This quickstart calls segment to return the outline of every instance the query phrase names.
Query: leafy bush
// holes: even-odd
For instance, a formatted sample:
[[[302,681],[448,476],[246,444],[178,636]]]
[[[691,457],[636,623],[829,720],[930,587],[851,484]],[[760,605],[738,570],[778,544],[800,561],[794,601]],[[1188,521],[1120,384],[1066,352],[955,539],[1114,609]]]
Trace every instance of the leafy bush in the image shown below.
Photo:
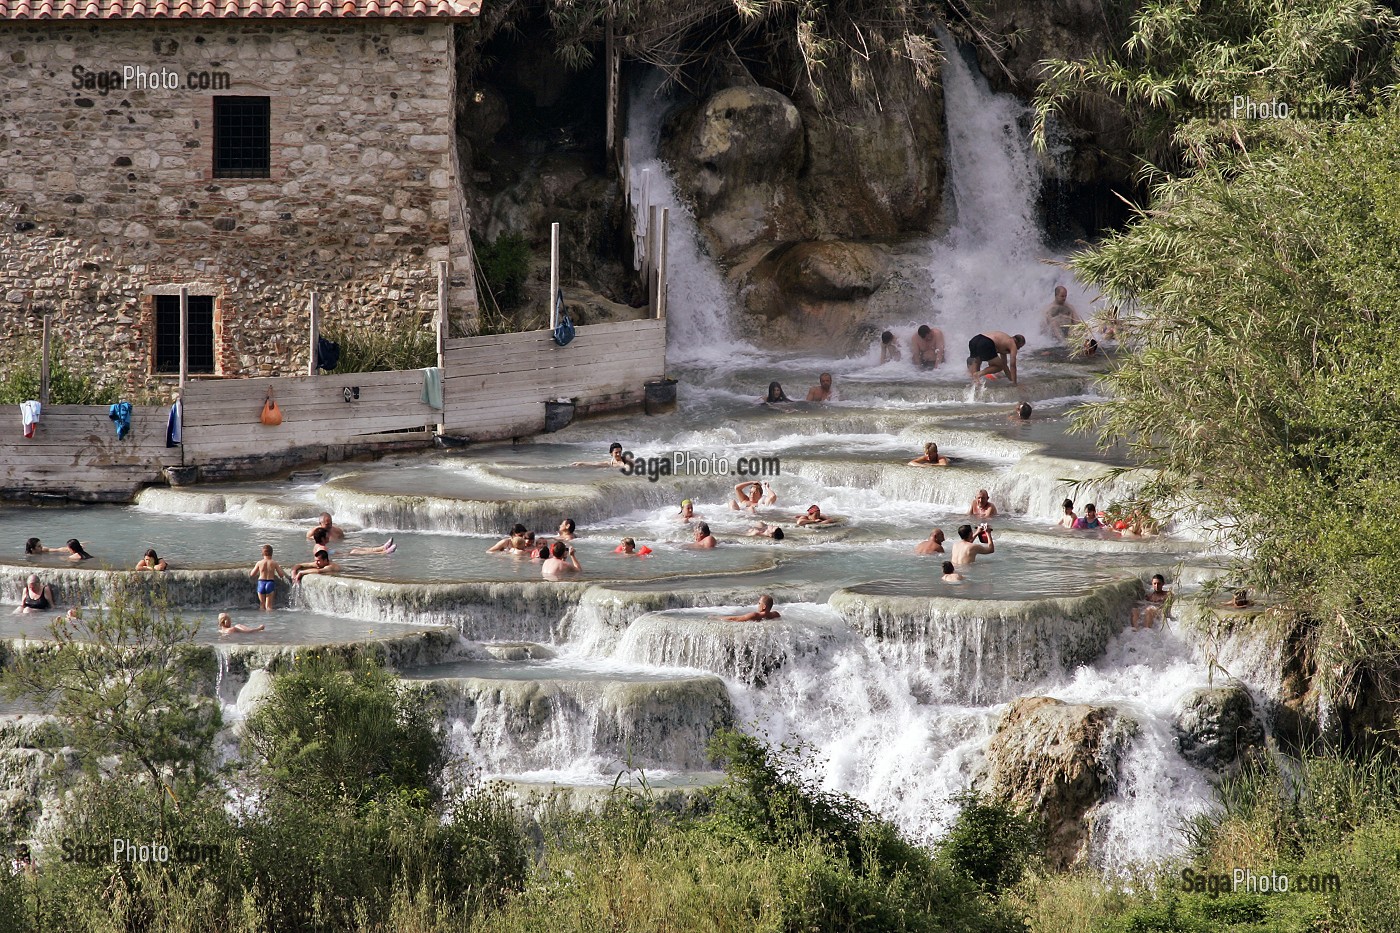
[[[419,369],[437,365],[437,346],[435,332],[408,319],[397,319],[387,325],[366,326],[358,325],[328,325],[321,330],[321,337],[339,345],[340,355],[337,365],[331,372],[336,373],[374,372]]]
[[[528,240],[521,234],[506,233],[489,242],[473,234],[473,244],[479,271],[479,279],[484,285],[484,289],[493,300],[500,314],[508,314],[520,308],[525,300],[525,286],[530,273],[531,252]]]
[[[77,372],[67,365],[65,347],[60,339],[51,339],[50,355],[49,403],[56,405],[109,405],[119,400],[120,387],[104,384],[91,376]],[[40,341],[16,339],[10,343],[11,356],[0,378],[0,404],[18,404],[27,400],[40,399],[42,360],[42,345]]]
[[[359,804],[399,797],[428,803],[444,757],[434,718],[423,695],[410,692],[380,664],[360,658],[346,660],[326,652],[303,652],[291,671],[276,677],[271,696],[245,723],[244,750],[257,766],[264,785],[298,799],[323,802],[328,798]]]
[[[1005,802],[987,799],[974,792],[968,792],[956,798],[960,811],[954,826],[939,844],[939,850],[955,868],[990,893],[997,894],[1018,882],[1028,866],[1043,850],[1043,827],[1037,819]]]

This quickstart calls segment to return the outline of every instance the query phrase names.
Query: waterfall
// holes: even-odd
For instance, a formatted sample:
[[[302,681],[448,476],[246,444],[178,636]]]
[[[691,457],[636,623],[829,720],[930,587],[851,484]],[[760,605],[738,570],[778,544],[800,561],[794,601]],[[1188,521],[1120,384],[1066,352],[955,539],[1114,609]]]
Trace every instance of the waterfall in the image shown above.
[[[1059,259],[1044,241],[1037,209],[1042,174],[1029,140],[1031,110],[1012,95],[995,93],[955,40],[941,29],[938,34],[946,53],[942,76],[947,132],[947,178],[944,197],[953,220],[947,232],[931,244],[929,265],[938,325],[946,331],[950,361],[962,362],[961,346],[976,333],[994,330],[1026,334],[1028,347],[1043,346],[1041,311],[1051,302],[1055,285],[1067,287],[1070,304],[1087,316],[1090,296],[1068,271],[1046,263]]]
[[[707,252],[694,216],[678,195],[669,167],[660,158],[659,149],[662,120],[672,101],[660,93],[663,76],[658,72],[641,82],[632,97],[628,112],[627,138],[631,162],[631,201],[635,205],[646,203],[669,209],[667,273],[669,282],[668,325],[668,358],[674,348],[680,360],[708,359],[725,360],[740,343],[736,338],[730,309],[735,297],[721,270]]]

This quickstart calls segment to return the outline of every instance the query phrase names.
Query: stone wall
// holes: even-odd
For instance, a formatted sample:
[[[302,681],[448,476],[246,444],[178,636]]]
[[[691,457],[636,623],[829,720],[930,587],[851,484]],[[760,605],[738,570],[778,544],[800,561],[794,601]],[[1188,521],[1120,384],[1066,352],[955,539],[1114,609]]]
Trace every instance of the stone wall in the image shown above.
[[[44,314],[50,313],[75,368],[125,383],[128,390],[155,389],[163,380],[154,377],[153,297],[189,283],[192,294],[215,295],[216,375],[241,376],[305,372],[309,294],[320,292],[324,324],[429,321],[436,305],[436,261],[449,259],[451,212],[454,73],[452,24],[419,20],[289,20],[0,24],[0,332],[38,336]],[[269,178],[213,178],[212,98],[219,94],[270,98],[271,165]],[[167,70],[179,87],[151,89],[149,74]],[[13,341],[7,341],[0,369],[12,358]]]

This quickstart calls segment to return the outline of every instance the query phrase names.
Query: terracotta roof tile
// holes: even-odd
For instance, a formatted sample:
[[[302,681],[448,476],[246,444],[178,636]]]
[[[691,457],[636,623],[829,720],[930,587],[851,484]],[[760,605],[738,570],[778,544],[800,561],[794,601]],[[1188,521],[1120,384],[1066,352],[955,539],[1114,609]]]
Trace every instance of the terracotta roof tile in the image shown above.
[[[158,18],[197,18],[251,19],[301,17],[365,18],[393,17],[428,18],[465,18],[480,14],[482,0],[0,0],[0,21]]]

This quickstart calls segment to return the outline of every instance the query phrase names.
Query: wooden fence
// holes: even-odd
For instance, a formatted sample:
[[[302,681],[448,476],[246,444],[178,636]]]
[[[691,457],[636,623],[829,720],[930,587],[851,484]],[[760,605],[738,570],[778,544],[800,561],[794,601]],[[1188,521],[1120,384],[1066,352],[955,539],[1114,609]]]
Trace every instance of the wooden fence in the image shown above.
[[[562,397],[574,401],[580,413],[634,405],[644,400],[644,382],[664,376],[666,326],[664,319],[591,325],[577,328],[575,340],[563,347],[557,346],[547,330],[450,340],[445,343],[445,433],[467,435],[476,440],[515,437],[537,433],[544,428],[545,403]]]
[[[445,340],[442,411],[423,402],[424,375],[421,370],[350,374],[191,381],[184,386],[182,447],[166,448],[167,406],[134,406],[129,437],[118,441],[106,406],[46,406],[33,439],[22,438],[19,407],[12,407],[13,431],[0,437],[0,499],[49,494],[94,501],[126,501],[143,485],[165,482],[164,467],[196,467],[202,481],[271,474],[302,464],[339,459],[354,452],[386,449],[396,445],[427,445],[438,431],[482,441],[527,436],[544,430],[547,402],[568,399],[579,415],[641,404],[646,382],[664,376],[667,322],[656,319],[581,326],[570,344],[557,347],[548,330]],[[262,407],[269,393],[282,411],[283,423],[272,427],[261,423]]]
[[[169,407],[133,406],[130,432],[119,441],[107,406],[45,405],[33,438],[23,438],[18,406],[9,406],[13,428],[0,439],[0,498],[18,498],[37,492],[51,492],[86,500],[126,501],[143,485],[163,481],[162,468],[182,463],[182,448],[166,446]]]

